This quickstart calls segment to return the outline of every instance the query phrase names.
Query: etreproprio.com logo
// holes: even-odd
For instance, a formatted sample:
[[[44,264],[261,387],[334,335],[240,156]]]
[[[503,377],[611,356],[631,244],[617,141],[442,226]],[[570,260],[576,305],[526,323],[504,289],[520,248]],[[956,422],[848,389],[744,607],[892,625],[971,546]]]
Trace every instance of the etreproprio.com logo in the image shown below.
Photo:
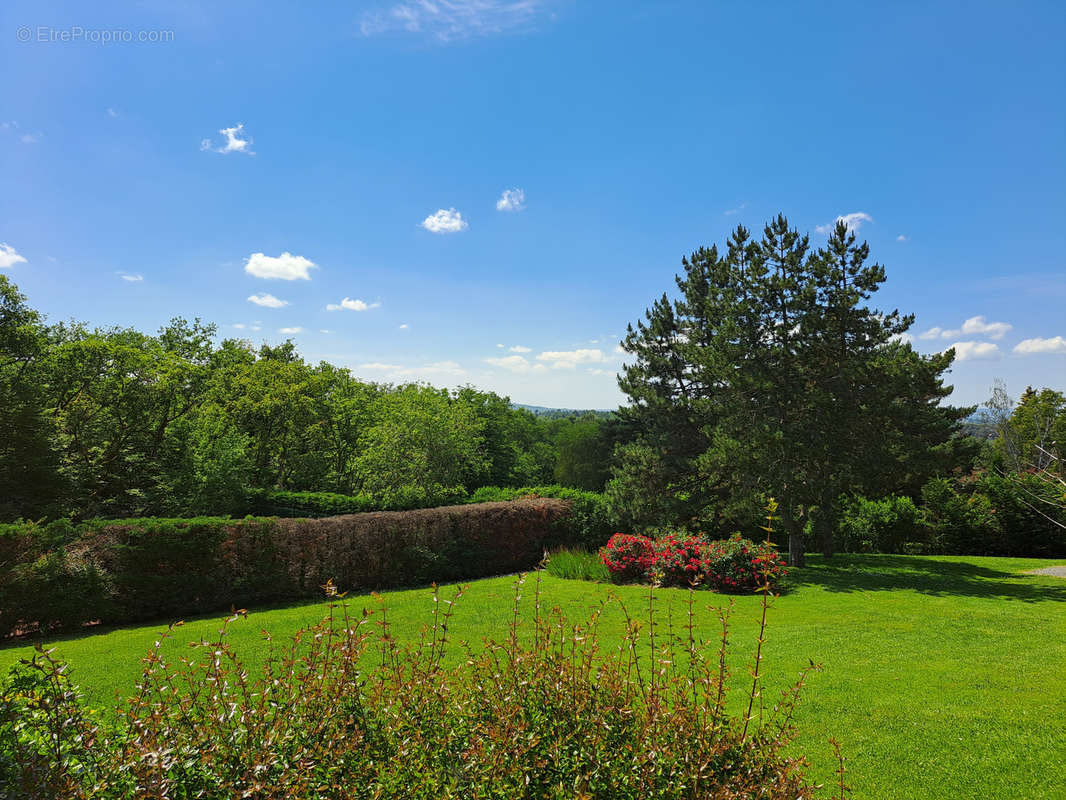
[[[47,26],[19,26],[16,31],[16,40],[23,43],[74,43],[83,42],[93,44],[142,43],[168,43],[174,40],[174,30],[160,30],[109,28],[88,28],[80,26],[59,27]]]

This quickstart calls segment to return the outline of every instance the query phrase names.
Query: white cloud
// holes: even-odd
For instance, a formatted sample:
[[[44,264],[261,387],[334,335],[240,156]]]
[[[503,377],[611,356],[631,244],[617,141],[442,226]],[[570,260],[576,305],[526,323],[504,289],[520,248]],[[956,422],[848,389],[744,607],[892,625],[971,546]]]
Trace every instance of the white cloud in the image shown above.
[[[919,335],[918,338],[924,340],[929,340],[939,338],[943,332],[943,329],[939,327],[934,327]]]
[[[724,211],[723,215],[727,216],[731,216],[736,214],[743,210],[747,207],[747,202],[742,202],[738,207]]]
[[[550,0],[406,0],[386,9],[365,13],[360,24],[363,36],[370,36],[398,32],[405,32],[429,37],[445,43],[481,36],[503,33],[528,26],[550,4]]]
[[[505,189],[496,203],[496,210],[510,212],[515,211],[519,211],[525,208],[525,194],[523,190],[519,188]]]
[[[320,331],[319,332],[323,334],[330,334],[331,332],[330,330],[326,329],[320,329]]]
[[[110,107],[106,109],[107,115],[112,118],[116,118],[120,115],[118,111]]]
[[[1004,335],[1012,329],[1013,325],[1003,322],[987,322],[984,316],[976,316],[968,319],[963,323],[961,330],[962,334],[967,335],[987,335],[991,338],[997,340],[1002,339]]]
[[[421,227],[433,233],[444,234],[460,232],[468,228],[468,223],[462,219],[461,213],[453,207],[448,209],[441,209],[430,215],[421,223]]]
[[[552,369],[574,369],[578,364],[597,363],[608,361],[600,349],[578,349],[571,351],[546,351],[541,353],[536,357],[538,361],[549,362]]]
[[[620,343],[614,347],[614,353],[623,355],[627,354],[627,352]]]
[[[369,304],[360,299],[351,299],[346,296],[339,304],[327,304],[326,311],[350,310],[359,312],[374,308],[380,307],[380,302],[376,302]]]
[[[596,376],[613,376],[617,374],[612,371],[599,368],[596,368],[588,370],[589,374]]]
[[[501,349],[505,347],[505,345],[501,343],[497,343],[496,346],[496,347]]]
[[[953,343],[948,349],[954,348],[956,355],[956,361],[981,360],[999,360],[1003,355],[996,344],[986,342],[962,341]]]
[[[402,365],[374,362],[359,365],[358,369],[386,373],[386,377],[401,379],[409,379],[419,377],[439,378],[443,376],[461,377],[468,373],[459,363],[452,361],[439,361],[425,364],[419,367],[406,367]]]
[[[903,333],[897,334],[891,337],[889,341],[894,342],[898,342],[902,343],[911,344],[915,341],[914,337],[910,333]]]
[[[289,304],[289,302],[278,298],[268,293],[252,294],[246,299],[250,302],[263,307],[272,308],[280,308]]]
[[[1032,338],[1023,340],[1013,348],[1013,352],[1020,355],[1043,354],[1049,353],[1066,354],[1066,337],[1060,336],[1056,336],[1051,338]]]
[[[404,323],[399,326],[400,331],[401,330],[407,330],[409,327],[407,323]]]
[[[486,358],[485,361],[491,365],[513,372],[519,373],[542,372],[547,371],[547,367],[543,364],[534,364],[530,362],[524,357],[520,355],[509,356],[496,358]]]
[[[270,257],[259,251],[248,257],[245,266],[245,272],[256,277],[266,279],[295,280],[299,279],[310,280],[309,270],[318,266],[304,256],[295,256],[288,252],[283,252],[279,257]]]
[[[261,330],[261,326],[257,324],[253,325],[247,325],[243,323],[236,323],[232,324],[233,328],[241,330],[259,331]]]
[[[509,352],[520,353],[526,353],[531,352],[531,348],[519,345],[516,345],[509,348]]]
[[[847,228],[848,232],[858,232],[863,223],[868,222],[873,222],[872,217],[864,212],[855,212],[839,216],[831,223],[815,227],[816,232],[823,235],[828,235],[832,233],[835,227],[838,222],[844,222]]]
[[[251,148],[253,140],[244,133],[243,124],[239,123],[235,126],[218,130],[225,138],[225,142],[217,146],[211,139],[206,138],[201,141],[201,151],[207,151],[224,154],[233,153],[243,153],[249,155],[256,155]]]
[[[124,281],[131,282],[142,282],[144,277],[140,274],[133,274],[122,272],[116,274],[118,274]]]
[[[288,335],[291,334],[298,334],[304,331],[304,328],[297,326],[293,327],[284,327],[279,329],[279,333]]]
[[[909,241],[909,237],[906,236],[902,234],[901,234],[896,237],[896,241],[899,242],[905,242]]]
[[[26,258],[17,252],[14,247],[4,243],[0,243],[0,268],[8,268],[13,266],[18,263],[28,263]]]

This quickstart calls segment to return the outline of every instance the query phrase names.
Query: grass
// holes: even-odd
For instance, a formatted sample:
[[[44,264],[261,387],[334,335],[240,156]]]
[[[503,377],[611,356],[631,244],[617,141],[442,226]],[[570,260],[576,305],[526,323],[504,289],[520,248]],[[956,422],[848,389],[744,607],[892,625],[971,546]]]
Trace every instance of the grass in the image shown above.
[[[835,762],[827,737],[838,737],[848,758],[848,778],[858,798],[1062,798],[1062,768],[1066,754],[1066,579],[1021,574],[1054,561],[961,557],[841,556],[829,562],[812,556],[809,566],[792,574],[790,591],[774,603],[764,655],[767,696],[791,683],[810,659],[824,663],[824,671],[811,678],[797,716],[800,734],[794,746],[810,756],[814,778],[830,783]],[[95,705],[111,706],[131,691],[139,675],[139,659],[155,640],[160,624],[57,638],[50,642]],[[453,620],[452,636],[472,641],[505,635],[514,578],[495,578],[472,583]],[[230,639],[252,667],[266,655],[260,628],[280,638],[320,618],[326,607],[319,603],[259,611],[230,627]],[[542,600],[579,619],[612,591],[638,616],[647,605],[646,588],[614,587],[546,575]],[[735,598],[730,640],[738,703],[746,681],[744,667],[753,654],[759,597]],[[389,593],[386,597],[395,635],[413,638],[430,619],[432,604],[425,589]],[[687,591],[656,590],[658,622],[682,620]],[[730,602],[727,597],[699,592],[703,637],[715,639],[716,607]],[[188,640],[213,635],[218,619],[189,620],[181,635]],[[621,613],[611,606],[600,625],[605,643],[620,635]],[[32,650],[24,642],[0,648],[0,671]],[[369,598],[354,597],[352,606],[370,605]]]
[[[550,553],[545,568],[548,574],[559,578],[589,581],[600,583],[610,583],[611,579],[610,572],[600,559],[598,554],[576,549],[561,549]]]

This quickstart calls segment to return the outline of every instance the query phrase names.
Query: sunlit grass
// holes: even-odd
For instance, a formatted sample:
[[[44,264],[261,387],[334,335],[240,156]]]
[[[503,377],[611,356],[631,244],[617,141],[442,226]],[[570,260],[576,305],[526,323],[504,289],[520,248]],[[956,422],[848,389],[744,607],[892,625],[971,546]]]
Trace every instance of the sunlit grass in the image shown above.
[[[811,757],[814,777],[829,783],[835,763],[827,737],[838,737],[848,758],[848,778],[858,798],[1061,798],[1062,765],[1066,757],[1066,579],[1022,574],[1024,570],[1056,563],[1051,561],[965,557],[841,556],[829,563],[812,557],[809,566],[792,574],[789,591],[772,604],[768,640],[763,650],[768,703],[813,659],[825,667],[810,680],[799,710],[797,747]],[[64,659],[94,705],[111,706],[133,689],[139,675],[139,659],[156,639],[163,623],[60,638],[47,643]],[[515,579],[504,577],[472,583],[456,612],[451,633],[455,641],[505,637]],[[320,618],[327,611],[324,602],[255,612],[230,626],[230,639],[254,669],[267,653],[260,628],[280,638]],[[637,586],[613,586],[563,578],[543,575],[541,602],[578,619],[614,592],[636,616],[646,615],[648,589]],[[732,598],[731,661],[739,703],[757,628],[759,597]],[[426,589],[387,593],[386,599],[395,635],[411,640],[432,618]],[[686,590],[656,590],[657,625],[679,627],[687,601]],[[731,599],[703,591],[696,593],[701,638],[715,642],[719,608]],[[622,620],[616,606],[608,606],[600,625],[604,646],[619,642]],[[188,621],[179,638],[187,640],[213,636],[220,625],[214,618]],[[33,650],[24,642],[0,650],[0,670]],[[527,582],[521,603],[532,614],[532,588]],[[370,597],[350,597],[353,608],[375,605]],[[164,645],[176,654],[185,648],[177,641]]]

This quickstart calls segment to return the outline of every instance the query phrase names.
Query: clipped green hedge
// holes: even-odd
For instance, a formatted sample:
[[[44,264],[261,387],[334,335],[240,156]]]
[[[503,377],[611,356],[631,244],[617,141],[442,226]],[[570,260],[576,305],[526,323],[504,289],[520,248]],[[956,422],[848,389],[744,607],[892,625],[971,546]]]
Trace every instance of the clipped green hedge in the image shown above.
[[[477,578],[531,569],[539,563],[546,549],[566,544],[567,529],[558,523],[571,512],[571,503],[561,499],[539,498],[392,512],[375,512],[316,519],[245,518],[149,519],[91,522],[78,527],[27,524],[0,526],[0,635],[72,627],[97,620],[112,624],[159,618],[175,618],[223,609],[322,596],[322,587],[330,579],[342,591],[363,591]]]

